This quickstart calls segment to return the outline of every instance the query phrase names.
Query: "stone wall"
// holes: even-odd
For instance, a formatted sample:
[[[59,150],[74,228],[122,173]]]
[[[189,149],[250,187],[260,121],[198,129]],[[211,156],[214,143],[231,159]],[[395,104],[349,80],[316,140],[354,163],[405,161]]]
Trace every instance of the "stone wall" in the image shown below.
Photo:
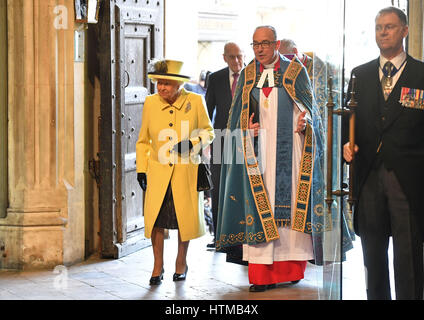
[[[0,255],[0,268],[9,269],[51,268],[63,264],[68,265],[84,259],[85,204],[84,202],[85,180],[84,119],[85,95],[84,91],[85,81],[84,62],[74,62],[74,17],[73,0],[7,0],[8,48],[8,165],[9,206],[5,218],[0,219],[0,241],[4,243],[4,255]]]

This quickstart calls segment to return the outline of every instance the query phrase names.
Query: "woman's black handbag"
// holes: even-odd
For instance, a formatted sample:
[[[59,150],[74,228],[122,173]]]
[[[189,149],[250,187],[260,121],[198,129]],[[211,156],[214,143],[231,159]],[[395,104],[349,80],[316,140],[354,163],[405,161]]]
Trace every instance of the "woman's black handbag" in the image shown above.
[[[202,147],[200,151],[201,162],[198,167],[197,192],[198,191],[207,191],[212,189],[213,187],[212,179],[211,175],[210,166],[209,164],[203,162]]]

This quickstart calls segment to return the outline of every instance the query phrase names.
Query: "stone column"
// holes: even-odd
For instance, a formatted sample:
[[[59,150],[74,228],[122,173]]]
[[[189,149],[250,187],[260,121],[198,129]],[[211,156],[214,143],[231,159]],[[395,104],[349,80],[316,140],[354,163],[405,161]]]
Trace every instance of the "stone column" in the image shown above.
[[[416,59],[423,60],[424,58],[423,50],[424,40],[423,32],[424,26],[423,20],[424,20],[424,0],[409,0],[409,26],[408,49],[408,53]]]
[[[73,51],[74,33],[73,0],[7,0],[8,38],[8,114],[9,118],[8,139],[9,150],[8,157],[9,206],[6,217],[0,220],[0,239],[5,245],[4,255],[0,257],[0,268],[15,269],[47,268],[66,263],[64,259],[67,244],[65,240],[70,217],[69,210],[69,202],[75,195],[75,168],[80,166],[75,160],[77,153],[83,158],[83,152],[74,148],[79,141],[75,142],[74,66]],[[58,5],[65,8],[62,24],[58,24]]]

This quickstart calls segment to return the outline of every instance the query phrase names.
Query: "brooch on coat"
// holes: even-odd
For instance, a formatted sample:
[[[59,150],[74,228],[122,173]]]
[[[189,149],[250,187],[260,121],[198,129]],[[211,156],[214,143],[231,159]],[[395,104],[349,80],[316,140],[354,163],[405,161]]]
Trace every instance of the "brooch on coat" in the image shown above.
[[[424,110],[424,90],[405,88],[407,87],[402,87],[401,95],[399,103],[403,106],[408,108],[419,109]]]
[[[185,113],[188,113],[191,109],[191,104],[189,101],[185,109]]]

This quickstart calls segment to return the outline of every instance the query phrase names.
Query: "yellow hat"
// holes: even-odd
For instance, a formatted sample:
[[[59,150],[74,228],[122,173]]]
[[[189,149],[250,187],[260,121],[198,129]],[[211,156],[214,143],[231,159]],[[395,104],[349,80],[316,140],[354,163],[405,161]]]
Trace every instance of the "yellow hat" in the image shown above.
[[[190,76],[181,75],[180,73],[184,62],[173,60],[158,60],[154,65],[154,71],[148,73],[148,77],[154,81],[161,79],[165,79],[186,82],[190,80]]]

